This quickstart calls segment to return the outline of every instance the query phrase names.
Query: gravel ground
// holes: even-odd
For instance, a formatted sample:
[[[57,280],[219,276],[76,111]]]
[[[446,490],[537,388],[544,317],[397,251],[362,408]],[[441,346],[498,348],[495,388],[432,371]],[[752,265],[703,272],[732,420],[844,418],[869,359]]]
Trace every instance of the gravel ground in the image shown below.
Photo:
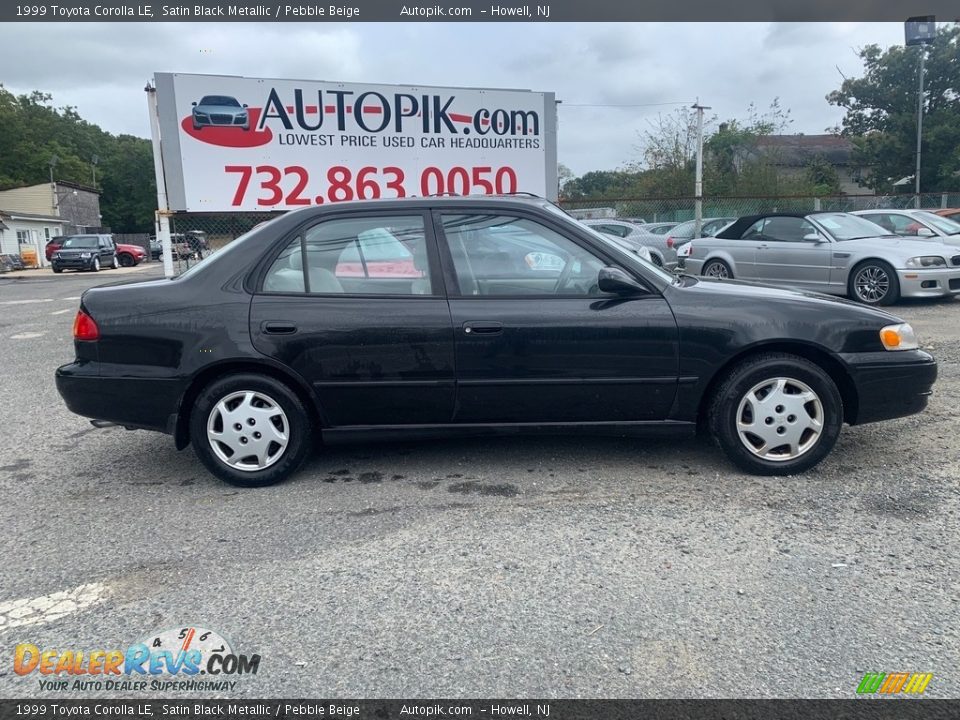
[[[815,470],[801,477],[770,479],[742,475],[709,443],[576,438],[472,440],[337,447],[319,453],[294,479],[278,487],[240,492],[208,476],[190,449],[179,454],[162,434],[94,428],[65,409],[53,385],[53,369],[72,358],[71,325],[81,290],[110,278],[106,273],[0,279],[0,349],[4,394],[0,412],[0,487],[3,491],[0,587],[0,697],[90,697],[40,690],[36,676],[16,677],[9,660],[17,643],[91,649],[124,648],[151,633],[193,624],[216,630],[231,641],[235,651],[262,656],[259,674],[238,677],[232,696],[484,697],[851,697],[865,671],[933,672],[928,697],[960,697],[958,510],[960,506],[960,301],[903,304],[894,310],[911,323],[940,362],[940,379],[928,411],[912,418],[844,430],[835,451]],[[156,264],[131,271],[144,277],[160,273]]]

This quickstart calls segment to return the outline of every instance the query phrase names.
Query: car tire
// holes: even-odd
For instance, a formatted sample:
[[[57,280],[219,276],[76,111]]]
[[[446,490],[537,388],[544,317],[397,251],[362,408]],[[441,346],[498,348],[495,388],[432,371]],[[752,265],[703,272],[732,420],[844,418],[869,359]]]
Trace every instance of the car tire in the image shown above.
[[[55,274],[59,274],[63,272],[62,268],[55,265],[52,265],[52,270]]]
[[[123,253],[119,255],[118,254],[119,264],[124,267],[132,267],[136,265],[136,261],[132,255],[128,253]]]
[[[96,272],[100,271],[100,262],[98,257],[95,257],[92,262],[91,265],[91,271]]]
[[[190,418],[190,437],[196,454],[211,473],[231,485],[248,488],[269,486],[282,482],[300,467],[312,449],[314,433],[310,416],[301,399],[287,385],[267,376],[245,373],[228,375],[213,381],[197,396]],[[233,415],[242,429],[235,431],[236,425],[224,426],[225,414],[249,410],[251,415]],[[248,447],[256,453],[242,457],[233,465],[227,461]],[[256,422],[271,424],[272,430],[259,436]],[[256,469],[253,460],[258,454],[263,469]]]
[[[843,423],[843,403],[838,388],[827,372],[809,360],[785,353],[764,353],[749,358],[738,364],[725,376],[712,397],[707,418],[710,432],[731,461],[741,469],[751,474],[777,476],[797,474],[816,466],[833,448]],[[782,439],[781,445],[770,445]]]
[[[118,269],[120,265],[119,264],[118,255],[114,254],[111,261],[111,269]]]
[[[704,264],[701,270],[701,276],[719,279],[734,279],[733,272],[729,265],[723,260],[713,259]]]
[[[868,305],[886,306],[896,303],[900,298],[900,289],[899,280],[893,268],[886,262],[879,260],[868,260],[860,263],[851,271],[848,282],[848,296],[855,301]]]

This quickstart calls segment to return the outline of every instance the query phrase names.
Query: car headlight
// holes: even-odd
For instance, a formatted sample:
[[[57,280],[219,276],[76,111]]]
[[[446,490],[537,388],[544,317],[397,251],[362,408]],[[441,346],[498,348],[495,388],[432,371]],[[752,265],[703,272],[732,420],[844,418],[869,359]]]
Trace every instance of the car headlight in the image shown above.
[[[91,253],[87,252],[82,252],[79,256],[83,259],[88,259],[91,257]]]
[[[883,327],[880,331],[880,339],[885,349],[889,351],[896,351],[918,349],[918,344],[915,333],[912,327],[908,322]]]
[[[920,268],[943,267],[947,266],[944,258],[939,256],[920,256],[908,259],[905,264],[906,268]]]

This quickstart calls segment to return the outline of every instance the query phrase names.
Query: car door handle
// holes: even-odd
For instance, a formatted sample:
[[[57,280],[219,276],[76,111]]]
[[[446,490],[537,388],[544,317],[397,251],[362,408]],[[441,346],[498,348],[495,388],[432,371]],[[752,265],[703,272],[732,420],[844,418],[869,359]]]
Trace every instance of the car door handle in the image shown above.
[[[757,249],[768,249],[769,245],[765,242],[757,245]]]
[[[262,325],[262,329],[264,333],[269,334],[284,335],[297,333],[297,329],[296,325],[286,322],[264,322]]]
[[[502,323],[490,321],[475,321],[463,323],[463,330],[465,334],[477,334],[488,335],[499,334],[503,328]]]

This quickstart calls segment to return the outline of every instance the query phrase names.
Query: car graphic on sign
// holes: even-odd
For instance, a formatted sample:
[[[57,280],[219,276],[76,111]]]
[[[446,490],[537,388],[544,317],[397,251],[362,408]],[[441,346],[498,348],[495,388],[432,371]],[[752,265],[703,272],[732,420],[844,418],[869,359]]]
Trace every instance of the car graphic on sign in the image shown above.
[[[239,127],[245,130],[249,130],[249,115],[246,104],[241,104],[235,97],[220,95],[209,95],[201,98],[199,102],[192,103],[192,119],[193,127],[196,131],[208,126],[222,127]]]

